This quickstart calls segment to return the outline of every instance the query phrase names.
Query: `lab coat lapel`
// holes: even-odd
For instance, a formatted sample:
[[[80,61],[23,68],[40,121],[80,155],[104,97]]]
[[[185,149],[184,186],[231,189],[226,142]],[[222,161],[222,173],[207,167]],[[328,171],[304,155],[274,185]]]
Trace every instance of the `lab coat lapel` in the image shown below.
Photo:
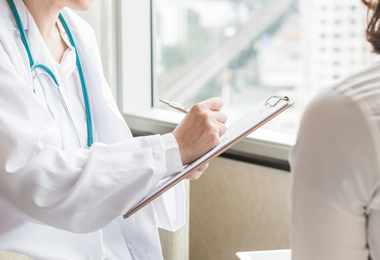
[[[2,39],[2,44],[5,49],[12,60],[15,69],[20,76],[22,76],[29,86],[32,84],[31,79],[29,60],[27,54],[23,45],[11,11],[9,5],[6,0],[2,0],[0,3],[0,16],[1,20],[0,25],[0,30],[3,31],[2,35],[8,35]],[[25,6],[21,0],[17,0],[15,3],[16,7],[21,13],[21,19],[24,25],[24,29],[28,31],[28,24],[25,13],[28,11]]]
[[[3,18],[5,24],[8,29],[13,30],[18,30],[18,28],[14,18],[7,1],[0,1],[0,17]],[[22,0],[14,0],[14,3],[18,12],[20,16],[20,18],[23,24],[24,30],[28,30],[29,25],[27,20],[28,10]]]

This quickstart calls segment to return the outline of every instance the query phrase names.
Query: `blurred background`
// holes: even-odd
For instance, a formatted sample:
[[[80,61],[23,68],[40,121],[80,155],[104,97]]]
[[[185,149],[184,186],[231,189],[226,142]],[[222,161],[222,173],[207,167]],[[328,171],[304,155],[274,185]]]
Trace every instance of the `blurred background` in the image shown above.
[[[197,0],[153,0],[154,89],[155,96],[185,104],[190,106],[212,96],[221,96],[225,101],[225,108],[231,121],[246,113],[255,105],[272,95],[286,95],[297,101],[296,105],[288,111],[265,126],[274,130],[296,133],[302,112],[309,101],[322,88],[375,61],[375,57],[371,52],[371,48],[365,39],[366,10],[360,0]]]

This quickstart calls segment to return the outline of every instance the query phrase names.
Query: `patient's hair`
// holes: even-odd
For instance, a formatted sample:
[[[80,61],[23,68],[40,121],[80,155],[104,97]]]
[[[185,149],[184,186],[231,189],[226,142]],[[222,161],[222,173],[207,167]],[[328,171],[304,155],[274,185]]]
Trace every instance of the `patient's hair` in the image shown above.
[[[380,54],[380,30],[379,26],[380,18],[380,7],[379,0],[361,0],[368,9],[367,22],[366,37],[369,43],[371,43],[373,47],[373,52],[379,54]]]

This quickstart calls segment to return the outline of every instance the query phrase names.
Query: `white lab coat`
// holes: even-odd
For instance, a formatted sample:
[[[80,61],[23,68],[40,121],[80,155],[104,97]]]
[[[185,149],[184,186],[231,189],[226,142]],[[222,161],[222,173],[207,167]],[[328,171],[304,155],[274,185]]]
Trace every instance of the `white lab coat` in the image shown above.
[[[6,0],[0,0],[0,249],[22,253],[36,259],[102,259],[104,254],[113,259],[162,259],[157,226],[174,231],[185,224],[185,197],[183,184],[178,185],[155,201],[125,221],[121,216],[147,194],[166,174],[165,153],[162,139],[160,135],[137,138],[133,138],[116,105],[103,75],[100,57],[93,30],[80,18],[68,9],[61,10],[76,42],[87,83],[93,122],[94,144],[90,150],[76,148],[75,139],[67,115],[54,87],[46,77],[39,77],[35,86],[36,95],[32,89],[32,74],[29,67],[29,61],[11,12]],[[23,23],[34,59],[50,68],[56,74],[55,67],[49,52],[32,17],[21,0],[14,1]]]

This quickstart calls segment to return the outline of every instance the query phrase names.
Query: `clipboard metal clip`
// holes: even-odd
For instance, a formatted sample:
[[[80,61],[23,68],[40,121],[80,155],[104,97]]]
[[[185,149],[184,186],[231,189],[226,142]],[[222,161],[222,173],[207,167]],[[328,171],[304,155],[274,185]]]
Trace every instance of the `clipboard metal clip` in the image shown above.
[[[265,103],[269,105],[270,106],[274,107],[275,106],[282,100],[289,101],[289,98],[286,96],[279,96],[273,95],[275,96],[270,96],[266,101],[265,99]],[[269,102],[272,99],[279,99],[273,104]]]

